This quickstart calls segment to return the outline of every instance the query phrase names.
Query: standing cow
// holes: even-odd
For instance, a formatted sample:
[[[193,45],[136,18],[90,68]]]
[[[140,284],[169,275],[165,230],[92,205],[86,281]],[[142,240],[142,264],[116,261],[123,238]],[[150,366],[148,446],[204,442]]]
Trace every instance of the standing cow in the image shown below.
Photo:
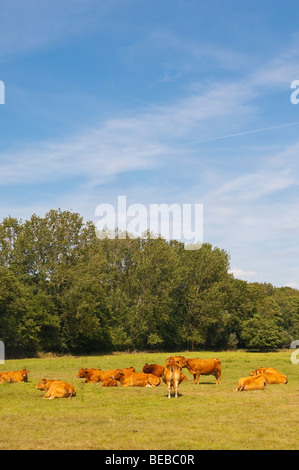
[[[181,368],[178,364],[174,363],[166,363],[164,369],[163,376],[162,374],[162,379],[167,386],[168,394],[168,398],[171,398],[171,393],[173,387],[174,390],[175,398],[178,398],[178,389],[179,385],[183,379],[182,380]]]
[[[206,359],[187,359],[180,356],[179,365],[182,367],[186,367],[193,376],[194,380],[194,385],[195,383],[199,384],[199,380],[201,375],[214,375],[216,379],[216,384],[221,384],[221,362],[218,358]]]

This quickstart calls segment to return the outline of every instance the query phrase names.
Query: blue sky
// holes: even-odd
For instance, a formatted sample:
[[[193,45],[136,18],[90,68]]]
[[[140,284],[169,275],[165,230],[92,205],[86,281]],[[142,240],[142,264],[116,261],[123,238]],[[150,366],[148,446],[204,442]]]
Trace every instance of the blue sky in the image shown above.
[[[203,236],[205,241],[228,251],[231,256],[231,269],[236,277],[252,282],[270,282],[277,286],[289,285],[299,289],[299,192],[299,106],[291,103],[291,82],[299,79],[299,34],[297,1],[256,1],[146,0],[26,0],[2,0],[0,4],[0,79],[5,85],[5,104],[0,105],[0,168],[1,190],[0,219],[10,215],[26,221],[34,213],[43,216],[50,208],[77,211],[87,220],[96,220],[95,209],[101,203],[116,204],[118,195],[126,195],[128,203],[203,204],[204,216]]]

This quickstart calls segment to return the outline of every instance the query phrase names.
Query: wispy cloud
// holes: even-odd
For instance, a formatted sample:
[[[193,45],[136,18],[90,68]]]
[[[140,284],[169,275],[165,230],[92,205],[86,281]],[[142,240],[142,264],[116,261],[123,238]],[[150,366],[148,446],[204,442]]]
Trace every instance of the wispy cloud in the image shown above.
[[[94,20],[102,20],[102,24],[105,25],[104,18],[110,10],[115,5],[115,1],[111,0],[85,0],[84,2],[77,0],[72,0],[71,6],[66,2],[62,2],[58,0],[45,0],[41,2],[37,2],[34,0],[27,0],[25,4],[22,0],[4,0],[1,2],[0,35],[0,58],[8,57],[14,54],[26,53],[30,51],[35,51],[49,46],[67,38],[72,37],[96,27],[98,28],[100,23]]]
[[[18,151],[0,154],[0,164],[1,184],[5,185],[18,183],[31,184],[37,181],[48,181],[54,179],[79,175],[94,182],[96,178],[99,184],[104,182],[105,177],[133,170],[160,167],[162,163],[175,159],[177,155],[181,154],[180,145],[196,135],[205,135],[212,122],[214,130],[223,126],[223,122],[228,116],[232,119],[231,123],[226,125],[226,129],[231,128],[233,119],[237,116],[244,119],[252,111],[248,103],[249,97],[236,86],[230,84],[220,89],[214,88],[203,93],[182,99],[169,106],[152,106],[145,110],[138,111],[133,117],[114,118],[100,124],[96,127],[84,130],[78,135],[56,141],[35,142]],[[184,148],[184,152],[186,159],[188,152]]]

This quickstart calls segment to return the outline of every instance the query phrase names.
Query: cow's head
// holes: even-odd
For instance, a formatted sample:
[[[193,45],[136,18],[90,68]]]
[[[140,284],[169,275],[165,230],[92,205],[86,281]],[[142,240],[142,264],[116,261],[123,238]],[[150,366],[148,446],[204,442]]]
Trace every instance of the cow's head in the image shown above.
[[[36,386],[36,389],[41,390],[46,390],[46,385],[47,381],[44,377]]]
[[[260,368],[253,371],[248,375],[252,376],[256,376],[262,374],[264,371],[265,373],[265,368],[261,368],[263,367]]]
[[[86,377],[87,371],[87,369],[81,368],[78,373],[77,377],[79,378],[83,378]]]
[[[187,366],[187,359],[185,357],[181,356],[177,356],[175,359],[175,363],[179,365],[182,368]]]
[[[122,377],[121,376],[125,375],[123,371],[119,369],[117,369],[112,376],[112,379],[118,380]]]
[[[28,380],[28,373],[30,373],[30,371],[25,369],[24,368],[21,372],[24,382],[27,382]]]

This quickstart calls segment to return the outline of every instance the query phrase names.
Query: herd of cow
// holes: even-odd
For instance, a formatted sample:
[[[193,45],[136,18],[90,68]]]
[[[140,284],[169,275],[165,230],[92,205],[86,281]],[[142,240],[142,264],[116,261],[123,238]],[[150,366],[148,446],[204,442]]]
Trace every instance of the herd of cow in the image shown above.
[[[213,375],[216,379],[216,384],[221,384],[221,362],[218,358],[206,359],[187,359],[182,356],[170,356],[166,361],[164,366],[153,364],[145,364],[141,372],[136,372],[134,367],[104,371],[100,369],[93,369],[81,368],[78,373],[77,378],[85,378],[85,382],[102,382],[102,386],[108,387],[117,386],[118,382],[124,387],[136,386],[143,387],[154,387],[159,386],[162,380],[167,386],[168,394],[168,398],[171,398],[172,390],[174,390],[174,396],[178,398],[178,391],[179,385],[188,378],[181,372],[184,367],[193,375],[193,383],[199,384],[200,375]],[[239,378],[236,391],[263,390],[267,384],[286,384],[288,381],[287,377],[273,368],[264,368],[262,367],[250,373],[248,377]],[[67,398],[77,395],[73,386],[61,380],[50,380],[43,378],[36,386],[37,389],[46,392],[43,398]],[[28,375],[30,371],[24,369],[20,371],[6,372],[0,373],[0,383],[24,382],[28,382]]]

